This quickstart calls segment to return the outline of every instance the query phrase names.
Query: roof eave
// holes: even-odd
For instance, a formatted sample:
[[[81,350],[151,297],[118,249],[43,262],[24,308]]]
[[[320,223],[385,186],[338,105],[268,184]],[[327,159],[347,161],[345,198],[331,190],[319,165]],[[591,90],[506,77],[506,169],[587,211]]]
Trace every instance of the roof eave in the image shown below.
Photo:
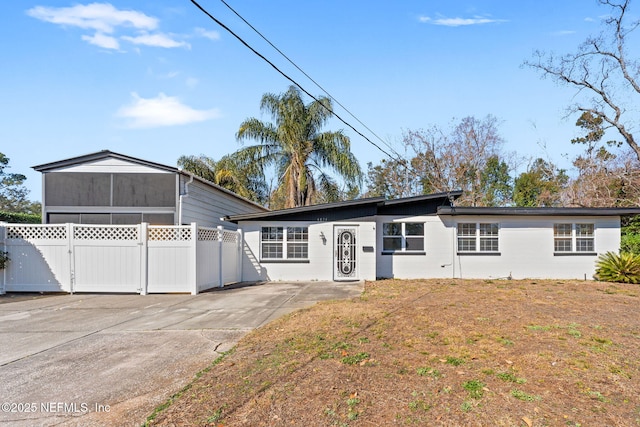
[[[569,207],[565,208],[522,208],[504,207],[500,208],[480,207],[438,207],[437,214],[441,216],[469,215],[488,216],[610,216],[631,215],[640,214],[640,208],[573,208]]]
[[[291,208],[269,211],[266,213],[258,213],[234,215],[224,217],[225,221],[235,222],[256,219],[268,219],[275,218],[282,216],[315,211],[320,211],[329,209],[333,209],[341,207],[350,207],[371,204],[380,204],[385,202],[384,196],[373,198],[361,199],[323,204]]]
[[[302,213],[340,208],[374,205],[378,207],[387,206],[392,206],[400,204],[408,204],[440,199],[455,199],[461,195],[463,191],[458,190],[453,191],[410,197],[393,200],[387,200],[383,197],[368,198],[332,203],[300,207],[271,211],[266,214],[257,213],[251,214],[233,215],[225,217],[225,220],[236,223],[240,221],[255,220],[273,220],[279,217],[288,216]]]
[[[95,161],[107,158],[114,158],[167,171],[172,172],[179,172],[178,168],[158,163],[145,160],[106,150],[87,154],[63,160],[48,163],[34,166],[32,168],[39,172],[46,172],[57,169],[73,166],[79,164]]]
[[[453,191],[443,192],[425,195],[415,196],[391,200],[385,200],[383,205],[390,206],[397,204],[401,204],[414,202],[418,202],[426,200],[432,200],[437,199],[446,198],[450,200],[455,200],[463,194],[462,190],[457,190]]]

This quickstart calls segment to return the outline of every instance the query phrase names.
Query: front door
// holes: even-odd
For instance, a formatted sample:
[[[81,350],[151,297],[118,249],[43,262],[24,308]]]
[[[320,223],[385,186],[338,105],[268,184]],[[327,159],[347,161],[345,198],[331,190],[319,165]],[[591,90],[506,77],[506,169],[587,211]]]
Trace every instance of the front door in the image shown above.
[[[339,281],[359,280],[358,275],[357,246],[357,226],[334,226],[334,280]]]

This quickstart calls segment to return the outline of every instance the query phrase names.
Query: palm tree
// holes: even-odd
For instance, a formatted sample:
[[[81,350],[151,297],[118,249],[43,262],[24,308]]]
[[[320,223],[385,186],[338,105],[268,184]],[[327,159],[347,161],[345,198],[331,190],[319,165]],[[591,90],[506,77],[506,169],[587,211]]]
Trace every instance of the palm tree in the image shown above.
[[[273,198],[282,200],[282,208],[306,206],[316,202],[321,193],[323,200],[338,200],[340,196],[340,188],[336,179],[328,172],[335,172],[348,187],[360,186],[362,174],[357,160],[350,150],[350,139],[340,131],[320,131],[332,115],[332,104],[329,98],[321,97],[305,106],[300,91],[292,85],[288,91],[280,95],[269,93],[263,95],[260,106],[261,110],[272,115],[273,123],[259,121],[255,118],[249,118],[242,123],[236,137],[241,141],[249,139],[257,140],[260,144],[242,148],[234,154],[242,164],[253,163],[263,169],[269,166],[275,166],[279,183]]]
[[[197,156],[193,155],[185,156],[181,156],[177,162],[178,166],[193,174],[223,187],[241,196],[260,204],[265,204],[267,201],[267,188],[264,179],[264,173],[255,163],[243,164],[232,154],[223,157],[218,161],[204,155]]]

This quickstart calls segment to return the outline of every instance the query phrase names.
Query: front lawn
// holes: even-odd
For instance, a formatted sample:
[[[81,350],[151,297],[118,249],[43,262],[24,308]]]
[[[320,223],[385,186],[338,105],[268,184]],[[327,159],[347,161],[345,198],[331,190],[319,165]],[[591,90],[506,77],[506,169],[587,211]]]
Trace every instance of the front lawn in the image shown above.
[[[541,426],[640,425],[640,286],[587,281],[426,280],[414,281],[387,280],[367,283],[362,296],[352,300],[321,303],[311,308],[295,312],[249,334],[231,351],[205,372],[148,423],[152,425],[274,426],[492,425],[499,426]]]

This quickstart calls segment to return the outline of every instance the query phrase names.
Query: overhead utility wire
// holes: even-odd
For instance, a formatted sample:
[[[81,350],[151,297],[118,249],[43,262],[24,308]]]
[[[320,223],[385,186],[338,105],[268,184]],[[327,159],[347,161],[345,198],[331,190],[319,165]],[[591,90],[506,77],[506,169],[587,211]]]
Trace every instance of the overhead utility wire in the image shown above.
[[[346,107],[334,97],[323,87],[310,76],[292,60],[268,39],[257,29],[234,9],[224,0],[219,0],[230,10],[265,41],[282,56],[299,71],[320,89],[330,98],[353,118],[393,152],[394,155],[400,158],[402,157],[393,147],[386,142],[356,116]]]
[[[193,4],[212,20],[232,35],[256,55],[266,62],[280,74],[306,94],[321,105],[337,118],[340,121],[351,129],[387,156],[393,159],[393,156],[363,134],[337,114],[322,103],[313,95],[305,89],[291,77],[282,71],[274,64],[257,51],[239,36],[228,27],[212,15],[195,0],[190,0]],[[405,161],[402,159],[395,159],[403,162]]]

